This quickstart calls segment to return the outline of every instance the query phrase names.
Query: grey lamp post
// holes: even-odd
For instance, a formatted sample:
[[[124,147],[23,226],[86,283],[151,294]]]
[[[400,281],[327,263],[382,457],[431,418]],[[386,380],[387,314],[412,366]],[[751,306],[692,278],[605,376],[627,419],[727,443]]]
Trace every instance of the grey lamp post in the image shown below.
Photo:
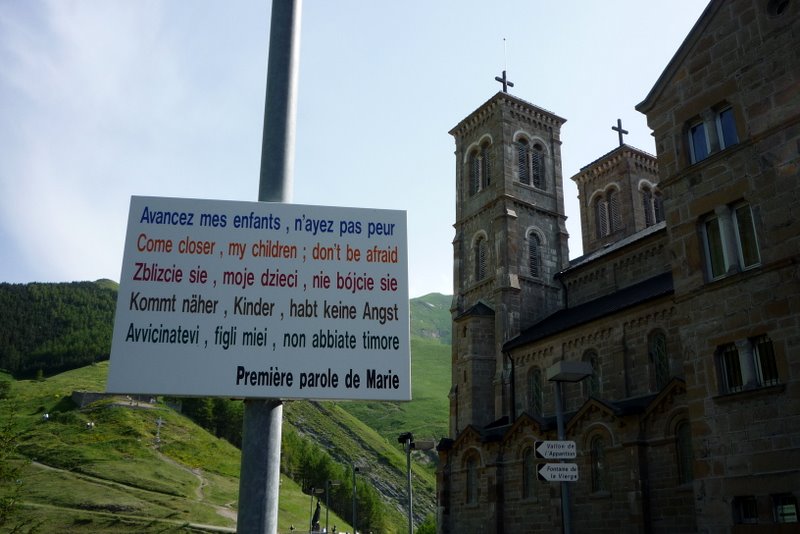
[[[407,432],[402,434],[398,438],[398,442],[403,444],[407,459],[407,483],[408,507],[408,533],[413,534],[413,517],[412,508],[413,504],[412,494],[411,471],[411,449],[422,450],[431,450],[435,445],[434,440],[423,440],[413,441],[413,433]]]
[[[325,529],[325,533],[329,532],[328,524],[329,514],[329,501],[330,487],[340,486],[340,481],[336,480],[326,480],[326,506]]]
[[[565,438],[564,415],[562,392],[562,382],[578,382],[594,373],[590,362],[574,361],[561,361],[548,368],[546,374],[548,381],[554,382],[555,394],[555,402],[557,426],[558,440],[562,442]],[[570,489],[568,481],[561,481],[561,509],[563,534],[571,534]]]

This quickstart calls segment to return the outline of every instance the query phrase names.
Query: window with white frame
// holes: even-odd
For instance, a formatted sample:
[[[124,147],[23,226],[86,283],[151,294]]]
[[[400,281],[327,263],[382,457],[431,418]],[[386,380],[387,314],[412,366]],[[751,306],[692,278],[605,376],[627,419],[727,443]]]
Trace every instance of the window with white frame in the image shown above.
[[[723,150],[739,142],[734,110],[732,106],[726,105],[703,113],[703,117],[690,123],[687,130],[690,161],[693,164],[705,159],[712,153],[718,150]]]
[[[797,502],[795,496],[790,493],[784,493],[782,494],[776,494],[771,496],[773,507],[773,511],[774,521],[777,523],[798,523]]]
[[[766,333],[753,338],[739,340],[718,347],[716,357],[720,388],[720,393],[733,393],[779,384],[779,379],[773,343],[770,337]]]
[[[706,263],[706,272],[708,280],[714,280],[733,272],[749,269],[760,264],[760,255],[752,211],[750,204],[742,202],[731,206],[722,206],[716,209],[714,213],[703,218],[701,229],[704,252]]]

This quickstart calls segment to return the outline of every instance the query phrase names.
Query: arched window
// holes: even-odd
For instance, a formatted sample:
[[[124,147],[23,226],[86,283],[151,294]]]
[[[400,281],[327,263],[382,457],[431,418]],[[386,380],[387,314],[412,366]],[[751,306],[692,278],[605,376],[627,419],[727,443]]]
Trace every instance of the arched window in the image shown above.
[[[480,169],[480,179],[481,189],[487,188],[491,183],[491,164],[490,145],[488,142],[484,142],[481,147],[481,153],[480,158],[481,162]]]
[[[688,421],[682,421],[675,426],[675,445],[678,468],[678,480],[679,484],[685,484],[693,481],[693,454],[691,436],[691,428]]]
[[[488,249],[485,238],[482,236],[476,240],[474,252],[475,256],[475,281],[477,282],[486,278],[487,272]]]
[[[596,237],[601,238],[607,236],[622,228],[622,224],[619,195],[619,190],[612,187],[602,194],[598,195],[594,202],[596,231]]]
[[[536,469],[537,462],[532,448],[528,447],[523,453],[522,484],[522,499],[531,499],[534,495],[534,490],[537,478]]]
[[[609,235],[608,212],[608,204],[605,198],[601,196],[595,200],[595,204],[596,234],[599,239],[608,235]]]
[[[537,188],[542,189],[546,189],[544,157],[543,147],[538,143],[531,146],[526,138],[521,138],[515,143],[517,152],[518,178],[521,184],[532,185]]]
[[[652,226],[655,223],[654,218],[654,214],[652,208],[653,200],[651,191],[649,187],[645,186],[641,189],[642,205],[645,217],[645,223],[646,227]]]
[[[531,414],[542,416],[543,411],[543,400],[542,377],[541,369],[535,368],[528,373],[528,392],[529,404],[528,408]]]
[[[477,150],[473,150],[469,156],[469,194],[472,195],[476,194],[480,189],[480,159]]]
[[[653,332],[649,338],[649,354],[654,367],[656,387],[659,392],[670,381],[670,375],[669,362],[667,352],[666,337],[663,332]]]
[[[541,257],[540,242],[538,236],[533,232],[531,232],[528,237],[528,257],[529,273],[531,277],[538,278],[541,276]]]
[[[478,500],[478,488],[477,459],[473,456],[468,458],[466,465],[466,500],[467,504],[476,504]]]
[[[608,491],[607,475],[608,477],[606,459],[605,442],[602,436],[595,436],[591,441],[590,448],[591,476],[592,492],[603,492]]]
[[[653,203],[655,219],[656,223],[663,221],[665,218],[663,203],[663,196],[659,191],[655,191],[653,197]]]
[[[618,230],[622,227],[619,199],[619,191],[615,189],[611,189],[606,194],[609,213],[609,231],[612,233]]]

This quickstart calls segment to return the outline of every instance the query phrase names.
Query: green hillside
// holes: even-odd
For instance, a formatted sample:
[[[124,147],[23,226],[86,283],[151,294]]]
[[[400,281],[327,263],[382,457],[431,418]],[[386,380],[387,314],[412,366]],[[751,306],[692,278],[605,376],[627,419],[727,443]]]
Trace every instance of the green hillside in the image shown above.
[[[92,532],[130,532],[197,531],[233,528],[238,498],[239,451],[227,441],[213,436],[162,402],[137,406],[125,400],[103,400],[79,409],[69,398],[73,390],[104,391],[108,363],[91,363],[107,358],[117,286],[113,281],[66,284],[0,284],[0,302],[5,313],[0,328],[0,366],[16,376],[0,375],[0,421],[14,421],[4,429],[0,446],[8,457],[0,456],[0,484],[0,532],[10,524],[3,524],[5,498],[21,492],[13,524],[43,526],[39,531]],[[410,431],[418,438],[439,438],[447,434],[450,346],[449,296],[434,294],[412,300],[412,403],[295,401],[285,404],[281,495],[279,523],[306,530],[311,503],[309,488],[324,485],[324,477],[342,479],[342,485],[331,492],[331,507],[350,517],[352,465],[358,466],[357,493],[364,520],[371,518],[382,533],[405,531],[405,456],[396,438],[400,433]],[[414,452],[415,522],[435,512],[434,454]],[[241,427],[241,402],[226,400],[185,399],[186,405],[217,407],[217,420],[206,426],[236,443],[236,433]],[[338,531],[349,528],[342,518],[335,518]],[[224,420],[225,431],[221,433],[219,420]]]

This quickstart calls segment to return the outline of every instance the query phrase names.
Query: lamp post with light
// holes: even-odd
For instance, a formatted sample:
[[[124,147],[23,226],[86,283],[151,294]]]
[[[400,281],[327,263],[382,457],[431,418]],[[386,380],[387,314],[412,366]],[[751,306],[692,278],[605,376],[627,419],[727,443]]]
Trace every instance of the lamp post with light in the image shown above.
[[[576,383],[593,374],[592,363],[579,361],[560,361],[547,369],[546,374],[547,380],[554,383],[556,416],[558,440],[561,441],[565,440],[564,414],[562,386],[563,382]],[[561,481],[561,502],[562,528],[564,534],[571,534],[570,490],[568,481]]]
[[[402,433],[398,438],[398,442],[402,444],[406,453],[407,459],[407,495],[408,501],[407,505],[408,509],[408,533],[413,534],[413,517],[412,508],[413,504],[412,493],[411,470],[411,449],[422,450],[429,450],[434,448],[435,444],[434,440],[419,440],[415,442],[411,432]]]

